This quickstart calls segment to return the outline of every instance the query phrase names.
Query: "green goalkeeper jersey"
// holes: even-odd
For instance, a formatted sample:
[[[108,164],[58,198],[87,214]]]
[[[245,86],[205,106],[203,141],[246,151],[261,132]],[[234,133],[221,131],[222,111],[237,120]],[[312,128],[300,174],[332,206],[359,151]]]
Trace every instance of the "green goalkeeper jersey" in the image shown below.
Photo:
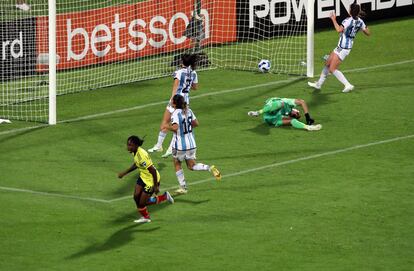
[[[281,126],[283,117],[285,117],[289,116],[292,110],[296,105],[294,101],[295,101],[295,99],[285,98],[281,98],[273,97],[275,98],[270,98],[266,101],[264,106],[262,110],[263,112],[263,119],[266,123],[277,126]]]

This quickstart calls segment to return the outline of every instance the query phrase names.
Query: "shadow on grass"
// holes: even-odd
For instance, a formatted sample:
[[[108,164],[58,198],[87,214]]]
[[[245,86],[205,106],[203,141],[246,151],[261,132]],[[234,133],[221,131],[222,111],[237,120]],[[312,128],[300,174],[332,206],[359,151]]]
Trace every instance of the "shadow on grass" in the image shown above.
[[[44,129],[48,127],[48,125],[44,124],[46,125],[42,125],[34,127],[21,128],[21,131],[19,128],[10,130],[10,134],[5,134],[5,135],[1,140],[0,138],[0,143],[4,143],[10,140],[16,139],[16,138],[33,133],[39,130]],[[9,132],[7,130],[3,132],[5,133]]]
[[[144,233],[152,232],[161,228],[159,227],[140,229],[143,224],[134,224],[120,229],[111,235],[104,243],[100,244],[99,243],[93,244],[80,251],[73,254],[65,258],[71,260],[76,259],[81,257],[106,251],[115,249],[120,247],[134,240],[134,235],[139,232]]]

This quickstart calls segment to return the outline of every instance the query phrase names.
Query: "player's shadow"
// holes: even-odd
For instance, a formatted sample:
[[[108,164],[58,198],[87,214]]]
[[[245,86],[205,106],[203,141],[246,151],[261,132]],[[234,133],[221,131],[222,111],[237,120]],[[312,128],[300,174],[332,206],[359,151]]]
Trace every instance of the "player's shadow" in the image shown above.
[[[309,106],[311,113],[313,108],[314,109],[320,106],[322,106],[326,104],[331,104],[335,102],[336,101],[332,101],[329,97],[333,95],[341,94],[343,93],[337,92],[321,92],[321,90],[313,90],[311,93],[311,98],[307,103],[308,107]]]
[[[259,135],[268,135],[270,134],[270,130],[272,127],[267,124],[268,123],[263,123],[263,122],[252,128],[247,129],[244,131],[248,131]]]
[[[175,201],[175,203],[183,203],[187,204],[196,205],[207,203],[211,200],[210,199],[200,200],[194,200],[186,199],[185,197],[186,195],[181,194],[179,195],[175,195],[173,196]]]
[[[107,240],[102,243],[96,243],[89,246],[84,249],[69,256],[65,259],[71,260],[79,258],[85,256],[93,254],[99,253],[118,248],[134,240],[135,234],[139,232],[144,233],[152,232],[161,228],[159,227],[139,229],[142,224],[133,224],[126,227],[120,229],[111,235]]]

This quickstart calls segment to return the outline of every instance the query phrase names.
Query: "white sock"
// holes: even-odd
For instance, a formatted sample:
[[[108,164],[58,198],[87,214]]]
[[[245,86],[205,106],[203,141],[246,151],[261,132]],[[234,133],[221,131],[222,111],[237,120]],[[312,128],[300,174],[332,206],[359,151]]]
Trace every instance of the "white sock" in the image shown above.
[[[210,170],[210,167],[207,165],[200,163],[198,163],[194,165],[192,169],[195,171],[206,171]]]
[[[162,147],[163,142],[166,136],[166,133],[162,131],[159,132],[158,140],[156,145],[158,148]]]
[[[317,84],[320,88],[321,87],[329,74],[329,70],[327,66],[325,66],[321,73],[319,80],[318,79]]]
[[[186,187],[184,188],[188,187],[186,185],[185,177],[182,169],[178,171],[177,170],[176,174],[179,184],[182,187]]]
[[[346,86],[350,85],[349,81],[347,80],[341,71],[337,70],[336,69],[333,73],[333,74],[340,82]]]

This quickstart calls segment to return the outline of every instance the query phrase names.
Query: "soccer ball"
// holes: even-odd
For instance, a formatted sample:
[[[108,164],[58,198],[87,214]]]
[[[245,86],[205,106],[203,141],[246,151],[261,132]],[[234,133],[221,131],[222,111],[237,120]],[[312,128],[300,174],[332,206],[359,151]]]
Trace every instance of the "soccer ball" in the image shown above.
[[[258,67],[259,71],[263,72],[264,73],[269,71],[271,67],[271,62],[269,60],[263,59],[259,62]]]

